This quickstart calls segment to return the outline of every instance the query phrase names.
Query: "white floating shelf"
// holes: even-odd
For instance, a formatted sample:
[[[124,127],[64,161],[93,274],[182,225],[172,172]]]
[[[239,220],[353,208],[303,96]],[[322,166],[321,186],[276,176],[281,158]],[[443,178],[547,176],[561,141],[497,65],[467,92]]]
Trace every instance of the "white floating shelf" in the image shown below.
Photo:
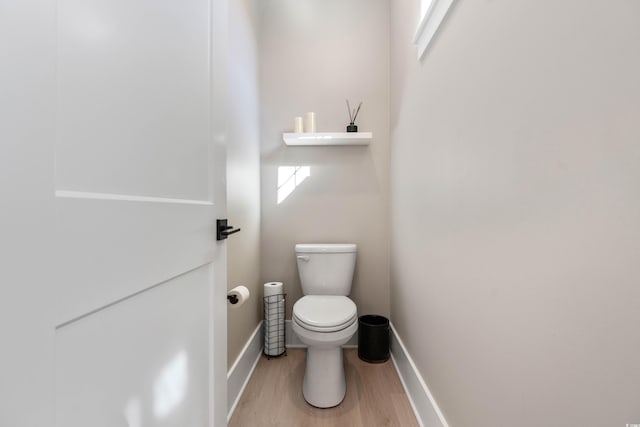
[[[357,145],[368,145],[372,139],[372,132],[320,132],[318,133],[283,133],[283,139],[286,145],[291,146],[307,146],[336,145],[340,146]]]

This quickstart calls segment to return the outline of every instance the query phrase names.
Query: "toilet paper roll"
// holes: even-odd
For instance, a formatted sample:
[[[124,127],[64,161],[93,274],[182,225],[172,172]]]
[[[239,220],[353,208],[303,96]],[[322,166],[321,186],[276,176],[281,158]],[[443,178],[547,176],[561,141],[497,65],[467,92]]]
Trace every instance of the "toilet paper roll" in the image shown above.
[[[281,282],[269,282],[264,284],[264,295],[265,297],[275,295],[283,294],[284,292],[283,283]]]
[[[238,307],[242,305],[249,299],[250,295],[250,291],[244,286],[236,286],[227,292],[228,302],[234,307]]]

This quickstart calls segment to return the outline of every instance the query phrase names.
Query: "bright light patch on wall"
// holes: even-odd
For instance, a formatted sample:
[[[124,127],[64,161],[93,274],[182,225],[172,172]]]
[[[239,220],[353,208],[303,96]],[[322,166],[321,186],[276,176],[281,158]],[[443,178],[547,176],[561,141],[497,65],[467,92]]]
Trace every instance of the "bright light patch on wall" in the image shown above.
[[[287,198],[295,189],[299,185],[308,177],[310,176],[310,166],[278,166],[278,173],[277,204],[279,204]]]
[[[158,418],[163,418],[170,414],[181,402],[184,398],[186,393],[187,379],[187,357],[184,351],[178,354],[165,366],[154,384],[153,393],[154,391],[154,415]]]

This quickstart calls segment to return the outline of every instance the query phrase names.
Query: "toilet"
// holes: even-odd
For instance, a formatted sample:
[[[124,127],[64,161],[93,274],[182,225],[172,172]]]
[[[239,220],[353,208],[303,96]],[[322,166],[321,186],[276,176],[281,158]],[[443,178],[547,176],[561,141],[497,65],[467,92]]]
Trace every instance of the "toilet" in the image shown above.
[[[357,244],[296,244],[295,249],[303,296],[294,304],[292,318],[293,331],[307,347],[306,364],[303,385],[303,396],[308,403],[316,407],[325,408],[336,406],[344,399],[346,388],[342,350],[341,346],[349,341],[357,331],[358,325],[357,307],[353,301],[346,296],[350,294],[355,265]]]

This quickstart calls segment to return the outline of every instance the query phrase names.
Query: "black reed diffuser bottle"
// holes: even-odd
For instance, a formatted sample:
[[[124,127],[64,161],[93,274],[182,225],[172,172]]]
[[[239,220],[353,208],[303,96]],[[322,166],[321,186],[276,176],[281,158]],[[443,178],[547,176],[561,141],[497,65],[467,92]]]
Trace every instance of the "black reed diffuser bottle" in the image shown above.
[[[360,110],[362,104],[362,100],[359,104],[358,107],[353,109],[353,112],[351,108],[348,100],[346,100],[350,121],[350,124],[346,127],[346,131],[349,132],[358,132],[358,128],[356,124],[355,126],[355,121]]]

